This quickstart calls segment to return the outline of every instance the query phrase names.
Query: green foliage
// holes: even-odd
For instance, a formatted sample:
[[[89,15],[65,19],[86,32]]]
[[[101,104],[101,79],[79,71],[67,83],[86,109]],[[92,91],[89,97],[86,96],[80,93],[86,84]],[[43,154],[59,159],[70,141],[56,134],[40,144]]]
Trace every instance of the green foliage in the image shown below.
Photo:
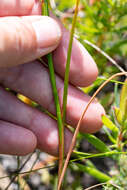
[[[104,115],[102,117],[102,121],[104,125],[112,131],[112,134],[113,132],[116,138],[118,135],[118,129],[116,125],[107,117]]]
[[[105,143],[95,136],[90,134],[82,134],[82,135],[86,140],[87,138],[87,141],[93,145],[98,151],[103,152],[109,152],[110,151],[109,147],[107,147]]]
[[[127,190],[127,156],[125,155],[121,155],[119,160],[118,161],[118,165],[119,169],[116,168],[112,169],[112,173],[116,173],[117,174],[112,177],[112,183],[119,187],[118,189],[123,190]],[[107,189],[110,190],[116,190],[116,186],[115,188],[112,184],[108,184],[102,189],[107,190]]]
[[[115,114],[116,119],[119,125],[119,128],[118,127],[117,130],[119,129],[119,133],[116,137],[117,137],[117,150],[124,150],[124,146],[126,143],[125,139],[126,139],[127,126],[126,123],[127,113],[126,109],[127,105],[126,103],[127,97],[127,86],[126,81],[125,79],[125,83],[122,87],[121,93],[120,96],[120,100],[119,107],[116,107],[114,108]],[[118,167],[114,169],[116,174],[112,177],[112,181],[115,185],[119,187],[118,189],[125,190],[127,189],[126,176],[127,178],[127,156],[125,155],[119,155],[117,159],[117,163]],[[105,116],[103,116],[103,123],[111,129],[109,130],[113,130],[116,129],[116,126]],[[104,190],[108,189],[111,190],[116,188],[111,184],[106,184],[108,185],[104,186]],[[125,140],[125,144],[124,142]],[[117,97],[117,94],[116,95]],[[113,173],[113,170],[112,171]]]
[[[71,0],[67,1],[66,0],[62,1],[56,0],[57,5],[57,9],[62,10],[60,11],[64,11],[69,8],[70,8],[75,5],[75,0]]]
[[[77,163],[76,165],[78,166],[80,170],[87,173],[96,178],[101,182],[105,182],[110,180],[111,178],[105,174],[101,172],[95,168],[87,165],[79,164]]]
[[[100,75],[94,83],[90,87],[83,88],[83,92],[92,94],[100,85],[101,83],[114,73],[118,72],[118,68],[111,64],[107,58],[99,52],[96,51],[93,47],[86,44],[83,40],[87,40],[98,46],[102,50],[112,57],[120,65],[124,66],[127,54],[127,36],[126,32],[127,28],[127,1],[117,0],[109,0],[95,1],[91,6],[88,0],[81,0],[81,9],[79,10],[78,21],[76,25],[76,34],[81,43],[84,45],[94,58],[98,66]],[[100,101],[105,108],[107,112],[107,116],[102,116],[103,128],[104,134],[108,137],[109,141],[110,147],[104,142],[95,135],[87,134],[81,135],[77,142],[82,141],[84,137],[95,149],[97,153],[96,154],[90,153],[84,153],[78,152],[78,146],[77,148],[77,152],[75,152],[79,160],[85,158],[85,162],[86,161],[93,157],[100,156],[104,156],[111,157],[115,162],[116,166],[112,167],[109,173],[115,170],[117,174],[111,174],[113,184],[108,182],[103,188],[105,189],[116,189],[120,187],[121,190],[126,188],[126,182],[124,182],[125,174],[121,171],[125,169],[127,171],[123,165],[124,165],[127,158],[126,155],[122,155],[120,152],[126,152],[124,148],[126,145],[126,135],[127,137],[126,128],[127,124],[126,117],[126,88],[124,84],[120,98],[120,86],[118,80],[113,80],[112,82],[113,90],[108,92],[104,90],[99,94]],[[58,5],[57,9],[64,13],[64,17],[60,16],[61,19],[67,28],[70,28],[73,12],[73,7],[70,7],[69,3],[73,5],[72,1],[68,2],[58,0]],[[91,169],[86,163],[84,165],[76,163],[78,170],[83,171],[96,178],[101,182],[104,182],[105,180],[100,179],[95,166]],[[97,172],[95,176],[94,175],[94,169]],[[119,152],[120,154],[116,155],[114,154]],[[111,106],[111,105],[113,105],[113,110]],[[113,86],[114,82],[115,86]]]
[[[126,79],[125,83],[122,88],[120,99],[120,108],[122,116],[122,120],[125,120],[127,116],[127,81]]]
[[[105,108],[108,116],[102,116],[102,121],[104,125],[102,129],[108,140],[108,142],[104,142],[95,135],[87,134],[80,134],[77,140],[79,145],[82,140],[84,139],[88,141],[94,148],[96,152],[82,152],[78,150],[79,146],[77,146],[77,150],[73,153],[74,158],[71,160],[70,167],[70,171],[75,171],[76,179],[72,184],[72,188],[67,185],[67,175],[65,180],[64,189],[70,190],[75,189],[82,189],[80,183],[80,172],[86,173],[90,175],[98,180],[98,182],[107,182],[103,187],[104,190],[113,190],[117,189],[126,190],[127,184],[126,180],[127,172],[127,162],[126,149],[125,149],[127,141],[127,89],[126,80],[124,84],[117,78],[116,80],[112,80],[110,84],[111,90],[106,91],[105,89],[99,94],[100,101]],[[101,52],[97,52],[92,46],[86,44],[84,40],[88,40],[105,52],[110,56],[121,66],[125,65],[127,53],[127,0],[95,0],[91,5],[89,0],[81,0],[81,5],[78,16],[78,21],[76,24],[76,34],[81,43],[84,45],[91,54],[95,60],[98,66],[99,70],[99,76],[95,82],[88,87],[81,89],[86,93],[92,94],[102,83],[105,79],[106,81],[109,76],[118,72],[118,68],[111,63]],[[65,1],[56,0],[56,8],[54,11],[60,18],[64,24],[69,30],[71,26],[74,10],[75,0]],[[92,161],[91,158],[95,158],[97,157],[110,157],[116,164],[112,167],[111,167],[108,175],[99,170]],[[120,92],[120,85],[123,86]],[[76,162],[81,159],[81,163]]]
[[[86,173],[97,179],[98,182],[106,182],[106,185],[102,185],[104,190],[114,190],[118,189],[123,190],[127,190],[127,153],[126,149],[127,145],[127,81],[122,82],[120,77],[111,81],[108,87],[103,89],[99,95],[99,99],[106,111],[107,115],[102,117],[103,126],[101,136],[90,134],[79,134],[77,141],[77,147],[73,153],[69,167],[70,174],[72,172],[75,178],[72,182],[70,187],[68,180],[68,176],[65,177],[64,185],[64,189],[69,190],[79,190],[83,189],[81,183],[81,174]],[[84,92],[91,95],[107,78],[113,74],[118,72],[118,68],[111,63],[107,58],[91,46],[86,44],[84,40],[87,40],[94,44],[110,56],[121,66],[126,70],[127,42],[127,0],[95,0],[91,5],[89,0],[81,0],[79,12],[76,25],[76,35],[79,40],[91,54],[98,66],[99,71],[99,75],[95,82],[88,87],[82,88]],[[64,24],[66,28],[70,29],[72,24],[72,20],[74,12],[75,0],[55,0],[56,7],[53,11],[61,20]],[[106,157],[108,157],[114,161],[114,165],[110,169],[107,174],[97,168],[92,159],[100,158],[101,159]],[[85,140],[94,148],[89,152],[83,152],[80,148],[80,143]],[[50,181],[54,190],[57,188],[57,175],[51,175],[51,179]],[[57,95],[56,105],[60,112],[60,109]],[[49,62],[49,66],[51,66],[51,56],[48,56]],[[104,142],[102,136],[106,136],[106,142]],[[18,166],[17,169],[19,169],[19,158],[17,162]],[[61,118],[59,123],[62,123]],[[49,67],[51,71],[53,68]],[[53,87],[54,90],[57,87]],[[48,113],[50,117],[52,115]],[[122,85],[122,90],[120,89]]]
[[[100,71],[102,74],[104,71],[105,76],[109,76],[110,73],[112,73],[116,72],[116,69],[112,67],[109,71],[109,67],[105,68],[107,62],[105,58],[99,54],[95,54],[95,50],[92,48],[85,45],[83,41],[86,39],[90,41],[95,44],[110,55],[110,56],[114,57],[118,56],[119,57],[119,61],[123,60],[124,61],[126,57],[127,53],[127,40],[126,36],[127,22],[127,2],[126,0],[122,1],[118,0],[110,0],[95,1],[93,5],[91,6],[89,5],[89,1],[87,0],[81,0],[82,7],[80,11],[79,12],[79,16],[77,24],[77,32],[76,32],[78,36],[80,41],[86,46],[91,53],[95,59],[97,64],[98,64]],[[65,8],[69,10],[69,4],[73,5],[72,1],[58,1],[59,7],[58,5],[58,9],[61,6],[60,10],[64,12]],[[68,27],[71,21],[70,17],[65,19],[64,18],[64,22],[67,27]],[[66,4],[65,7],[61,5]],[[68,8],[67,6],[68,3]]]

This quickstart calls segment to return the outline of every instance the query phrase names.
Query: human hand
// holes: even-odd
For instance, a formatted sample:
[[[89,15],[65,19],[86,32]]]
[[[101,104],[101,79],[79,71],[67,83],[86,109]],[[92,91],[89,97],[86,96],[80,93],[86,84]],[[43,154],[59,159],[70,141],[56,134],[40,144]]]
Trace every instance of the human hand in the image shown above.
[[[28,97],[42,106],[54,115],[55,113],[55,107],[53,101],[52,89],[51,88],[48,69],[36,60],[37,58],[55,50],[53,53],[54,64],[56,75],[56,80],[60,101],[62,106],[63,80],[65,68],[67,50],[69,38],[69,34],[60,22],[59,24],[52,18],[41,16],[41,6],[38,0],[21,1],[19,0],[1,0],[0,13],[0,82],[2,87],[0,87],[0,154],[24,155],[30,153],[36,148],[38,148],[52,155],[57,155],[58,151],[58,137],[57,122],[45,114],[25,104],[19,100],[12,94],[5,90],[5,88],[9,88]],[[68,95],[67,112],[67,123],[75,127],[82,113],[90,98],[77,88],[75,86],[88,86],[96,79],[98,72],[96,65],[91,57],[88,53],[78,41],[74,40],[72,51],[72,56],[70,70],[70,82]],[[101,115],[104,114],[104,110],[98,102],[94,101],[89,107],[83,120],[80,131],[89,133],[98,131],[102,125],[101,120]],[[71,132],[67,129],[65,131],[65,151],[67,151],[72,138]],[[29,16],[31,15],[37,15],[35,16]]]

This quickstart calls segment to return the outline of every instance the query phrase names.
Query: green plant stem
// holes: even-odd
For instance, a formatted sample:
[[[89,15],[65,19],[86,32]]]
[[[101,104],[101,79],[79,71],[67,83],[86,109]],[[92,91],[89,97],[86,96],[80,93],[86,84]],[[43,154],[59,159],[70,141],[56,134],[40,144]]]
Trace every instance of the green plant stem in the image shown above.
[[[80,151],[76,152],[75,150],[74,154],[76,155],[77,153],[78,156],[82,156],[80,157],[69,161],[71,162],[69,163],[74,162],[85,159],[93,158],[98,157],[103,157],[101,158],[106,157],[112,157],[114,155],[123,155],[121,154],[126,155],[127,155],[127,152],[120,152],[112,151],[103,153],[93,154],[87,156],[85,152],[84,156],[83,157],[83,152],[78,152]]]
[[[67,54],[66,68],[65,71],[64,86],[63,100],[62,113],[62,121],[63,125],[62,132],[64,135],[64,128],[66,116],[66,110],[67,102],[68,86],[69,76],[70,64],[71,58],[72,46],[74,33],[76,22],[78,11],[78,7],[80,0],[77,0],[76,2],[76,6],[74,16],[72,23],[72,26],[70,34],[69,44]],[[62,152],[64,153],[64,146]],[[62,165],[62,170],[63,168],[63,163]],[[58,187],[58,190],[61,188],[59,187]],[[62,134],[63,138],[65,137]],[[60,174],[62,172],[61,170]]]
[[[68,88],[69,74],[70,66],[71,58],[72,46],[74,33],[76,22],[78,12],[78,8],[80,0],[77,0],[76,2],[76,6],[74,16],[72,23],[72,27],[71,29],[69,43],[67,55],[66,67],[65,71],[64,86],[63,102],[62,113],[63,124],[64,124],[66,117],[66,110],[67,100]]]
[[[64,158],[64,134],[63,127],[62,116],[60,106],[59,100],[58,93],[56,85],[56,82],[54,69],[52,55],[50,52],[47,56],[49,69],[51,85],[52,86],[52,90],[54,98],[55,105],[56,109],[57,120],[59,132],[59,174],[58,174],[60,178],[60,176],[62,170]],[[41,14],[46,14],[44,15],[49,16],[48,4],[48,0],[44,0],[44,7],[42,2],[42,11],[43,13]]]
[[[61,111],[60,107],[58,94],[56,85],[55,76],[53,64],[52,57],[52,55],[50,54],[47,55],[49,67],[50,77],[52,87],[54,98],[56,109],[57,120],[59,129],[59,135],[60,145],[61,145],[63,140],[62,137],[63,133],[62,135],[63,127],[62,119],[61,112]]]

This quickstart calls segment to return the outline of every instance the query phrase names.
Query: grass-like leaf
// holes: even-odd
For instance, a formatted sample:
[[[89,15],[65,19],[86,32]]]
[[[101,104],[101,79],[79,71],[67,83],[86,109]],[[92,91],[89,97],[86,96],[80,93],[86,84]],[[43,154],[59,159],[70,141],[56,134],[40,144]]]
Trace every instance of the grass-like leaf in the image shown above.
[[[109,131],[106,126],[103,126],[103,129],[105,133],[108,137],[110,141],[114,144],[116,144],[117,140],[118,139],[114,139],[114,138]]]
[[[72,23],[72,27],[71,29],[69,43],[67,55],[66,67],[65,71],[64,86],[63,102],[62,115],[63,119],[63,123],[65,122],[66,114],[67,97],[68,90],[69,74],[70,66],[71,58],[72,46],[74,34],[74,32],[76,24],[77,16],[78,12],[78,8],[80,0],[77,0],[76,2],[76,6],[74,16]]]
[[[76,164],[80,170],[81,171],[85,172],[97,179],[99,182],[106,182],[112,179],[107,175],[95,168],[89,167],[89,166],[77,163]]]
[[[115,124],[105,115],[102,116],[102,121],[105,126],[111,130],[114,135],[115,138],[117,138],[119,130]]]
[[[78,155],[76,156],[81,156],[75,159],[69,161],[71,162],[69,163],[74,162],[85,159],[93,158],[102,157],[100,158],[107,157],[113,157],[115,155],[127,155],[127,152],[118,152],[116,150],[112,151],[103,153],[99,153],[95,154],[86,155],[86,153],[80,152],[79,151],[77,152],[75,151],[74,153]]]
[[[119,105],[119,98],[118,87],[118,83],[115,83],[114,93],[115,99],[115,106],[118,107]]]
[[[94,135],[90,134],[82,134],[82,136],[86,139],[87,139],[88,142],[92,144],[95,148],[101,152],[109,152],[110,150],[108,146],[102,141]]]
[[[59,100],[58,93],[56,85],[55,73],[53,63],[52,55],[50,52],[47,56],[49,69],[50,77],[51,84],[53,93],[54,99],[56,110],[57,120],[59,132],[59,177],[62,169],[64,154],[64,136],[63,127],[61,111],[60,106]],[[47,16],[49,16],[48,4],[48,0],[44,0],[44,6],[42,1],[42,15],[43,13]]]
[[[125,84],[123,85],[120,97],[120,109],[122,113],[123,117],[127,117],[126,116],[126,107],[127,93],[127,80],[125,80]],[[124,119],[124,118],[123,118],[123,119]]]

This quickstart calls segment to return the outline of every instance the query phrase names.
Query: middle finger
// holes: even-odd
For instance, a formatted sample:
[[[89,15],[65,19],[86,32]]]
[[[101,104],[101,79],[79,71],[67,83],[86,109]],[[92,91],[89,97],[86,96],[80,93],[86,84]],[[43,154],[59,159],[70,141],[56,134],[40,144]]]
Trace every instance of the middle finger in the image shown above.
[[[41,105],[46,109],[53,114],[55,114],[55,107],[53,99],[52,90],[49,76],[48,69],[38,62],[33,62],[35,63],[30,63],[7,69],[0,69],[0,81],[4,86],[12,89],[28,97],[34,101]],[[67,123],[73,126],[76,126],[81,115],[88,102],[91,98],[83,93],[83,92],[71,85],[69,85],[68,97],[67,106]],[[102,124],[101,119],[101,115],[104,114],[104,110],[102,107],[97,101],[93,101],[89,107],[84,118],[82,122],[81,129],[82,132],[96,132],[100,128]],[[62,100],[63,88],[64,84],[62,79],[58,76],[56,76],[56,80],[61,106],[62,108]]]

